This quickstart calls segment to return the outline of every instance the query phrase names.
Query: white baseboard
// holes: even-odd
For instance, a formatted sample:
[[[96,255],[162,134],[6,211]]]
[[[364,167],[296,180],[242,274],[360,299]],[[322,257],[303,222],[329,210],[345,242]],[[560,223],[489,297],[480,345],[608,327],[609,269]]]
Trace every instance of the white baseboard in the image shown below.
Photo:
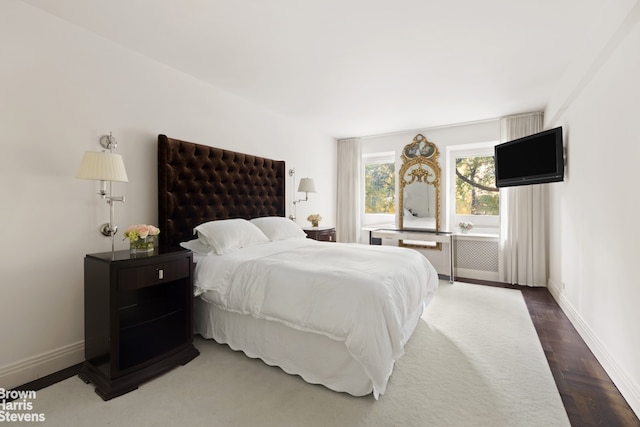
[[[549,289],[552,295],[578,332],[618,389],[636,415],[640,418],[640,389],[629,377],[621,366],[617,363],[615,359],[607,350],[601,341],[582,318],[569,301],[565,298],[561,289],[551,281],[549,283]]]
[[[559,297],[562,293],[562,290],[552,281],[550,279],[547,286],[550,292],[558,304],[559,304]]]
[[[19,386],[43,377],[77,364],[84,361],[84,340],[83,340],[21,361],[0,367],[0,388],[9,389]]]

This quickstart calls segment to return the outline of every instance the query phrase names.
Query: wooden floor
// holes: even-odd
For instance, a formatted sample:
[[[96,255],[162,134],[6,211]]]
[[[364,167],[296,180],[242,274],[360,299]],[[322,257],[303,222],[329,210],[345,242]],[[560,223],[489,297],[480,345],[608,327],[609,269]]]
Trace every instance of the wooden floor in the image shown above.
[[[640,427],[640,422],[618,390],[557,303],[547,288],[519,287],[465,279],[457,279],[466,282],[512,288],[521,290],[553,375],[572,426],[577,427],[599,426],[614,427]]]
[[[604,426],[609,427],[640,427],[640,422],[601,366],[546,288],[517,287],[468,279],[457,279],[465,282],[518,289],[522,291],[528,308],[571,423],[573,427]],[[80,364],[17,388],[24,390],[37,390],[77,374]]]

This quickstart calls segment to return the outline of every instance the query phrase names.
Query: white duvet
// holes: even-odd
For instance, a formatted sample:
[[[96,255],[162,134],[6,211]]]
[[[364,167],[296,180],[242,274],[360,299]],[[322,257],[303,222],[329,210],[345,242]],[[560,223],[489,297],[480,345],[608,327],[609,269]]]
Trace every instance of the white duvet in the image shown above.
[[[252,246],[228,254],[198,257],[195,270],[195,294],[226,310],[282,323],[300,330],[321,334],[345,344],[352,357],[360,363],[372,382],[374,396],[384,393],[395,362],[404,352],[403,348],[413,330],[409,325],[420,315],[436,291],[438,280],[436,271],[424,256],[411,249],[386,246],[374,246],[321,242],[309,239],[293,239]]]

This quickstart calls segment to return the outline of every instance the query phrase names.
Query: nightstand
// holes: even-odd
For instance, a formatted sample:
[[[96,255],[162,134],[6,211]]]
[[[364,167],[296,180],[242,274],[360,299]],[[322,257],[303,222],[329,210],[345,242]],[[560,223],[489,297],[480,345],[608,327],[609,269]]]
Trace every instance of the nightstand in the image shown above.
[[[308,238],[314,239],[320,241],[336,242],[336,229],[328,227],[314,227],[310,228],[303,228]]]
[[[177,366],[186,364],[200,353],[193,345],[193,305],[192,282],[193,256],[190,251],[182,250],[169,251],[142,257],[132,257],[128,250],[85,255],[84,264],[85,340],[85,361],[78,375],[86,383],[93,382],[97,394],[105,401],[136,389],[140,384]]]

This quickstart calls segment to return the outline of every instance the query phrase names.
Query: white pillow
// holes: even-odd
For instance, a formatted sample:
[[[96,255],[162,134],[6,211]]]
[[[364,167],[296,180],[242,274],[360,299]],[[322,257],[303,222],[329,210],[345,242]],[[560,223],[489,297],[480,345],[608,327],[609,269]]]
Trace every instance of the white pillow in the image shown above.
[[[199,239],[194,239],[189,241],[180,243],[180,246],[186,249],[191,250],[194,254],[206,256],[214,253],[214,249],[211,247],[206,245]]]
[[[300,226],[293,221],[284,217],[262,217],[250,220],[250,222],[256,225],[271,241],[275,241],[296,238],[306,238],[307,236]]]
[[[242,219],[229,219],[206,222],[194,228],[194,233],[198,233],[198,238],[206,245],[212,248],[216,254],[220,255],[234,251],[241,248],[263,243],[269,242],[268,238],[258,227],[246,220]]]

